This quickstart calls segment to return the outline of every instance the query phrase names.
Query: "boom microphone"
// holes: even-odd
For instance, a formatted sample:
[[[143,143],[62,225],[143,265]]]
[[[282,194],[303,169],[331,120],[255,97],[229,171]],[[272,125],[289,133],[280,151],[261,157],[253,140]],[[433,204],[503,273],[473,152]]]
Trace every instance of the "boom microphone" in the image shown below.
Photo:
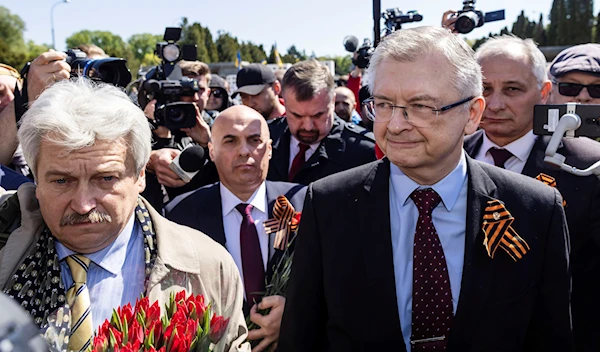
[[[173,160],[169,166],[171,170],[175,172],[180,178],[186,182],[190,182],[193,177],[203,168],[205,161],[205,156],[204,149],[199,146],[195,145],[185,149]]]

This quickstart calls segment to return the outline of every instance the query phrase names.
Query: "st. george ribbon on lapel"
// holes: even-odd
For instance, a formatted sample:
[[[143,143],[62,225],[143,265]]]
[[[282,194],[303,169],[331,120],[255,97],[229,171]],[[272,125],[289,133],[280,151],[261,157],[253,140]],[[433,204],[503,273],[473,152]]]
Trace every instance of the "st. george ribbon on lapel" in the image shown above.
[[[551,187],[556,188],[557,188],[557,184],[555,178],[546,174],[542,173],[541,173],[535,178],[538,180]],[[563,197],[563,207],[566,207],[566,201]]]
[[[484,245],[489,256],[493,259],[496,251],[499,246],[515,261],[522,258],[530,248],[526,241],[518,235],[511,225],[514,220],[514,218],[508,211],[501,201],[495,199],[487,202],[483,217],[483,230],[485,234]]]
[[[293,206],[285,196],[281,195],[277,197],[273,210],[273,218],[270,219],[264,222],[265,233],[268,235],[274,232],[276,233],[275,239],[273,247],[280,250],[285,250],[290,240],[290,234],[295,232],[298,226],[298,218],[301,213],[300,212],[296,212]]]

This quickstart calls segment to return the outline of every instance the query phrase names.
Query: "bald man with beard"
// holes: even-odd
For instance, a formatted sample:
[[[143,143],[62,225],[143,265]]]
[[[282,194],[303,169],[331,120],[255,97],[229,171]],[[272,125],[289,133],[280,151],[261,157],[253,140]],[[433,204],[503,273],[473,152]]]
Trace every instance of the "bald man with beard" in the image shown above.
[[[239,269],[245,288],[245,314],[249,312],[251,321],[258,324],[261,328],[249,332],[248,340],[263,340],[252,351],[262,351],[272,344],[277,342],[285,302],[285,298],[281,296],[264,297],[257,305],[253,303],[256,298],[254,292],[265,291],[265,277],[270,283],[275,265],[284,252],[274,248],[275,234],[266,234],[263,225],[265,220],[272,218],[273,207],[278,196],[283,195],[291,202],[296,211],[301,211],[306,191],[304,186],[291,183],[266,181],[272,149],[268,126],[264,118],[254,109],[241,105],[231,107],[223,111],[214,122],[209,147],[210,158],[215,164],[220,178],[220,182],[178,197],[167,208],[168,218],[178,223],[200,230],[227,248]],[[249,213],[256,231],[250,235],[242,229],[246,225],[242,211]],[[257,309],[272,309],[266,316],[257,313]]]

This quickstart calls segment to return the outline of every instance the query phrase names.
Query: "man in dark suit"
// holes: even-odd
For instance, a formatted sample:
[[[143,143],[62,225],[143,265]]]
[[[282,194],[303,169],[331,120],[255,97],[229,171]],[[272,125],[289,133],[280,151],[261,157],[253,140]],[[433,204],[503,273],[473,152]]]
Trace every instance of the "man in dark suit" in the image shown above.
[[[379,44],[373,55],[367,72],[373,97],[365,103],[374,122],[374,132],[377,142],[388,158],[328,177],[309,185],[296,249],[278,351],[452,351],[570,351],[572,347],[570,324],[567,232],[560,193],[540,182],[474,161],[462,149],[464,134],[475,132],[485,106],[481,93],[482,77],[472,51],[464,41],[441,28],[421,27],[394,32]]]
[[[558,189],[565,201],[564,206],[568,224],[571,248],[572,298],[573,332],[577,351],[600,351],[600,319],[600,303],[595,296],[600,290],[600,182],[596,176],[579,177],[544,163],[545,151],[550,140],[550,136],[534,136],[533,131],[533,105],[545,103],[552,88],[545,71],[545,57],[532,41],[513,37],[500,37],[490,39],[477,50],[476,58],[482,67],[484,78],[484,94],[487,104],[482,119],[481,130],[465,138],[464,148],[469,155],[476,159],[534,178],[542,179],[554,185]],[[564,138],[557,152],[566,157],[566,163],[582,170],[600,160],[600,143],[583,137],[579,138]],[[578,46],[581,48],[570,48],[571,55],[559,55],[550,67],[550,72],[570,81],[581,76],[592,76],[582,71],[600,69],[599,62],[572,51],[581,50],[587,46]],[[579,102],[591,102],[587,89],[581,89],[578,95],[570,98]],[[553,90],[552,95],[555,99],[560,95],[559,90]],[[504,152],[504,159],[500,160]]]
[[[286,197],[297,212],[301,211],[307,187],[290,183],[265,181],[271,152],[271,142],[266,121],[257,111],[245,106],[234,106],[223,111],[215,121],[209,146],[210,157],[215,164],[220,178],[220,182],[181,196],[173,201],[173,205],[169,204],[168,218],[178,223],[200,230],[227,248],[237,265],[244,282],[246,302],[244,310],[250,313],[250,319],[262,328],[249,331],[248,340],[264,339],[253,351],[261,351],[277,341],[286,298],[279,296],[264,297],[258,304],[252,305],[256,298],[254,292],[265,291],[265,276],[269,283],[275,267],[284,252],[276,247],[276,233],[267,234],[263,225],[265,221],[273,217],[273,211],[277,198],[282,195]],[[257,313],[257,309],[272,309],[266,317]],[[244,212],[250,212],[249,223],[245,223]],[[247,226],[251,226],[251,233],[244,230]]]
[[[323,177],[364,164],[375,160],[374,141],[372,133],[352,123],[348,123],[335,116],[335,85],[333,77],[327,68],[314,59],[297,63],[287,70],[283,79],[283,96],[286,107],[286,117],[270,121],[269,127],[273,143],[273,157],[269,166],[268,180],[293,182],[306,185]]]

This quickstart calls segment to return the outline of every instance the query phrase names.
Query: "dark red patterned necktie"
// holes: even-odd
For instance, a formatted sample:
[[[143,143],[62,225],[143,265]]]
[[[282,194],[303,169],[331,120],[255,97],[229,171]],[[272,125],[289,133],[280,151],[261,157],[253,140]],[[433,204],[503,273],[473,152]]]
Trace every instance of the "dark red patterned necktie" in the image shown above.
[[[301,170],[305,162],[306,155],[306,151],[310,148],[310,145],[302,143],[299,143],[299,151],[293,160],[292,163],[291,167],[288,174],[288,179],[291,183],[292,182],[297,173]]]
[[[245,289],[246,295],[246,299],[251,305],[255,302],[259,302],[260,294],[255,293],[265,292],[265,275],[261,249],[257,231],[251,213],[253,206],[249,204],[239,203],[236,208],[242,216],[242,220],[240,230],[240,241],[242,265]]]
[[[444,252],[437,233],[432,221],[432,212],[442,199],[432,188],[421,190],[416,190],[410,195],[419,212],[414,240],[413,267],[412,318],[412,334],[411,338],[412,352],[445,351],[448,337],[453,319],[453,309],[450,282]]]
[[[513,156],[513,154],[509,151],[505,149],[501,149],[493,147],[489,149],[489,153],[490,153],[494,161],[495,166],[502,168],[505,168],[504,164],[509,158]]]

